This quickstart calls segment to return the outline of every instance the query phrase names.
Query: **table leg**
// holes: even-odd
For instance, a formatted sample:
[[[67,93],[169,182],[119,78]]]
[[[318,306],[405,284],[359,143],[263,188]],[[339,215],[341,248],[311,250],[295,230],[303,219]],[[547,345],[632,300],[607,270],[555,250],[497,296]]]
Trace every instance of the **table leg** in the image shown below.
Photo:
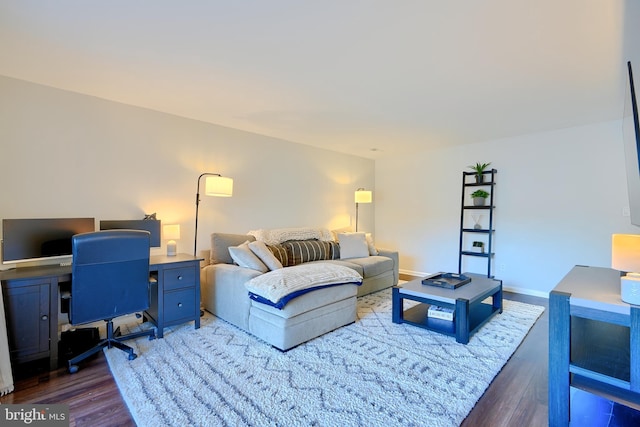
[[[400,288],[395,286],[392,289],[392,323],[403,323],[403,300],[401,297],[399,292]]]
[[[548,377],[549,397],[548,405],[549,411],[549,427],[568,426],[570,413],[570,375],[569,371],[570,357],[570,306],[569,302],[570,294],[552,291],[549,297],[549,373]]]
[[[492,297],[492,304],[493,310],[495,313],[496,309],[499,313],[503,313],[503,294],[502,287],[500,287],[500,290],[495,293]]]
[[[455,305],[455,320],[456,340],[458,343],[467,344],[469,341],[469,300],[463,299],[457,299]]]

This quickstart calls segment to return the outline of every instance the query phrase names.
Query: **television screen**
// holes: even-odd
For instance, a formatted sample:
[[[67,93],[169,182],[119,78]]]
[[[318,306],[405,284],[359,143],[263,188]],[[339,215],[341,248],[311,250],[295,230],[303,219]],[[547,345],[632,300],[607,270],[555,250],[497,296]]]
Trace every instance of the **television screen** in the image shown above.
[[[150,243],[151,247],[161,247],[161,220],[156,220],[146,219],[144,220],[100,220],[100,230],[119,229],[128,229],[149,231],[151,235],[150,238]]]
[[[638,110],[633,73],[632,70],[631,62],[627,62],[628,74],[628,85],[624,109],[623,124],[623,132],[627,179],[629,204],[632,225],[640,226],[640,125],[638,115]]]
[[[76,234],[95,231],[95,218],[44,218],[42,219],[2,219],[2,263],[6,264],[49,259],[66,258],[71,256],[71,237]]]

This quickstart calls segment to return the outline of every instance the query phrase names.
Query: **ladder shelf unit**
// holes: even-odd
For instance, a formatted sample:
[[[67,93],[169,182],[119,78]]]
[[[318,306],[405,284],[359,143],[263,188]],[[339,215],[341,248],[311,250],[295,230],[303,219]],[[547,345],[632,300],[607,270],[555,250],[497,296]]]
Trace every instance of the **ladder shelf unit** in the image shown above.
[[[488,278],[492,278],[492,262],[494,254],[493,250],[494,224],[494,201],[496,169],[483,171],[482,176],[482,182],[477,182],[476,172],[462,172],[461,206],[460,221],[459,252],[458,274],[462,274],[464,259],[466,257],[477,257],[486,259],[486,274]],[[470,196],[471,193],[479,189],[486,190],[489,194],[484,205],[480,206],[473,205],[473,200]],[[468,248],[470,241],[476,239],[484,244],[483,251],[479,252],[472,251]],[[468,227],[471,219],[478,224],[480,228],[472,228]],[[480,218],[485,215],[489,215],[486,221],[481,221]],[[475,219],[474,216],[478,216],[478,220]]]

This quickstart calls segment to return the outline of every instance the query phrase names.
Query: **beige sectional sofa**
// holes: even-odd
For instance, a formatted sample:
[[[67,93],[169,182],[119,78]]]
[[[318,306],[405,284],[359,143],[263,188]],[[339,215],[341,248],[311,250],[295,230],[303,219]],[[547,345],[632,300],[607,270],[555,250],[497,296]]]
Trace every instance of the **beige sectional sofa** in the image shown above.
[[[230,254],[229,247],[236,248],[247,242],[256,241],[255,235],[213,233],[211,237],[211,250],[206,264],[201,270],[201,295],[204,308],[218,317],[254,335],[281,350],[285,351],[311,339],[350,323],[356,321],[356,298],[398,284],[398,252],[371,248],[373,255],[369,255],[345,259],[339,257],[339,243],[312,239],[292,240],[280,244],[266,245],[284,267],[277,273],[282,274],[292,271],[290,267],[307,263],[342,266],[358,273],[362,278],[361,286],[349,283],[315,289],[291,299],[282,309],[250,298],[246,283],[259,276],[271,273],[260,267],[249,268],[237,264]]]

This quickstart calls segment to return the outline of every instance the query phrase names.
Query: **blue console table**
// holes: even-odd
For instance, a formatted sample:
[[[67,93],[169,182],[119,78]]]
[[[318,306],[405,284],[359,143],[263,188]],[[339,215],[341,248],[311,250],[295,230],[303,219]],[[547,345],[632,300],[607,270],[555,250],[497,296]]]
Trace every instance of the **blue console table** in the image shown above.
[[[620,273],[614,269],[595,267],[575,266],[549,294],[549,423],[551,427],[568,425],[570,416],[570,386],[575,387],[625,405],[637,408],[640,404],[640,307],[622,302],[620,294]]]

